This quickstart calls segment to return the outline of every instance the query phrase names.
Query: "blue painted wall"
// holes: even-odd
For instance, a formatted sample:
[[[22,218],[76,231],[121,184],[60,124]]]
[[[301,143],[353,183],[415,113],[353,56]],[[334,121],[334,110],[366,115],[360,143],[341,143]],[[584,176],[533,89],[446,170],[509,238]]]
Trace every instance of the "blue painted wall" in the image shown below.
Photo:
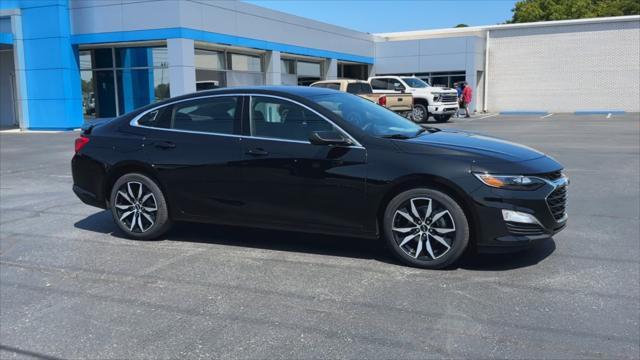
[[[13,42],[22,41],[24,52],[24,69],[25,73],[27,96],[25,104],[28,108],[28,118],[24,119],[26,127],[30,129],[70,129],[80,127],[83,121],[81,99],[81,92],[77,54],[77,47],[71,43],[70,24],[68,5],[68,0],[1,0],[2,9],[18,8],[21,10],[22,24],[22,39],[13,38]]]

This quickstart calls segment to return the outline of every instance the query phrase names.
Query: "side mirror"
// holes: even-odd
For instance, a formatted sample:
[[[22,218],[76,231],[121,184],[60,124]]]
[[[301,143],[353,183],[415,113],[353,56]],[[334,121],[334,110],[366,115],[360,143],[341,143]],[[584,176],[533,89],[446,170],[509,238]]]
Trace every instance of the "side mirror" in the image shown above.
[[[404,92],[405,88],[402,84],[398,83],[395,83],[394,86],[394,91],[397,91]]]
[[[346,138],[340,133],[336,131],[315,131],[311,133],[309,140],[310,140],[311,144],[318,145],[337,145],[348,146],[352,145],[352,141],[350,139]]]

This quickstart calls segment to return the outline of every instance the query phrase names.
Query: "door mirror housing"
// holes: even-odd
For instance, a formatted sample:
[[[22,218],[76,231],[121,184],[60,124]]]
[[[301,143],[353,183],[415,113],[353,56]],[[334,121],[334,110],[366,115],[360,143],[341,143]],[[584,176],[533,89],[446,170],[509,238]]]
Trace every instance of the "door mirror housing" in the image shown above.
[[[403,92],[405,91],[405,87],[401,84],[399,83],[395,83],[393,84],[394,90],[394,91],[398,91]]]
[[[353,144],[351,140],[345,137],[344,135],[337,131],[315,131],[311,133],[309,140],[310,140],[311,144],[318,145],[334,145],[349,146]]]

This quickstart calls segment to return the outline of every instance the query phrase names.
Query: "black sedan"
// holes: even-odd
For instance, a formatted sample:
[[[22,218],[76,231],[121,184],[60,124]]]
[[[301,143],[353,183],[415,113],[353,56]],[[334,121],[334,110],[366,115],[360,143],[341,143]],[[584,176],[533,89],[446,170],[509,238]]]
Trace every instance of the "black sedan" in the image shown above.
[[[441,268],[451,264],[468,248],[484,251],[506,251],[522,249],[550,237],[565,227],[567,218],[565,210],[567,181],[560,164],[536,150],[506,141],[467,132],[421,127],[398,115],[360,97],[327,89],[299,87],[257,87],[221,89],[186,95],[150,105],[115,119],[86,125],[76,143],[72,162],[74,191],[83,202],[110,210],[118,227],[132,239],[150,239],[160,237],[176,221],[203,222],[384,239],[392,252],[406,264],[427,268]]]

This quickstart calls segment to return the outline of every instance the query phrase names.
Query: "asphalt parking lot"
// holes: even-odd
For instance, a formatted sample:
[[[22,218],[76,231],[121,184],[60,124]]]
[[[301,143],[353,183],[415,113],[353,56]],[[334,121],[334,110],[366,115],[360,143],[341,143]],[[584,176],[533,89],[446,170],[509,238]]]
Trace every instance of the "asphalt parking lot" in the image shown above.
[[[548,153],[564,164],[571,180],[568,228],[540,247],[521,254],[468,256],[452,270],[428,271],[401,266],[386,254],[380,243],[356,239],[201,225],[180,224],[161,241],[142,242],[124,239],[108,213],[82,204],[71,192],[70,158],[76,133],[0,134],[0,357],[81,358],[426,358],[438,357],[499,358],[640,358],[640,115],[628,114],[612,116],[499,116],[456,119],[444,126],[486,133],[526,144]]]

